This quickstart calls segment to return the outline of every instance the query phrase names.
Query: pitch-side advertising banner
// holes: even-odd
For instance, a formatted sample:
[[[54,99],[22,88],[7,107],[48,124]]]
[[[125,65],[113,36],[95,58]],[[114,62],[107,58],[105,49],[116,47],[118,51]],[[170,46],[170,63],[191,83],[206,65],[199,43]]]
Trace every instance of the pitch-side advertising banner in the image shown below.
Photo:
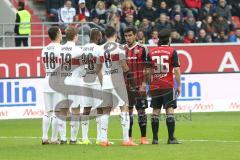
[[[181,71],[185,73],[212,73],[235,72],[240,72],[240,45],[219,45],[189,46],[173,46],[177,51],[180,58],[181,66]],[[0,78],[12,78],[35,77],[44,77],[44,72],[40,56],[41,52],[41,48],[18,49],[0,49]]]
[[[178,107],[175,112],[189,112],[190,110],[193,112],[205,112],[228,111],[240,111],[240,92],[239,87],[240,77],[240,73],[228,73],[224,74],[200,74],[182,75],[181,80],[182,91],[181,95],[178,99]],[[0,79],[0,119],[8,119],[31,118],[39,118],[43,115],[44,111],[44,100],[42,90],[43,82],[43,78],[37,78],[33,79]],[[119,114],[119,109],[117,107],[111,114]],[[153,110],[150,108],[146,111],[149,113]]]

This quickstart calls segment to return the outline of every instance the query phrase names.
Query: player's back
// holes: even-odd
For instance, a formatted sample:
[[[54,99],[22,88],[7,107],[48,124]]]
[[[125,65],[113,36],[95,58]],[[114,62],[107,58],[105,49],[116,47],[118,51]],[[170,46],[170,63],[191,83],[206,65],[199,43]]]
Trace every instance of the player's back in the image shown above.
[[[82,62],[84,63],[84,67],[86,71],[86,74],[83,79],[83,83],[86,84],[90,85],[95,84],[100,84],[99,80],[96,74],[97,62],[99,59],[99,55],[103,55],[104,53],[104,51],[102,47],[94,43],[88,43],[82,47],[83,54],[82,55]]]
[[[55,92],[49,85],[49,80],[50,76],[52,77],[56,77],[55,79],[57,82],[57,76],[59,76],[59,72],[56,71],[60,64],[59,65],[58,55],[59,57],[59,52],[61,45],[58,43],[50,43],[50,44],[43,48],[41,55],[42,62],[44,66],[46,75],[45,73],[44,91],[47,92]]]
[[[121,61],[126,59],[124,47],[118,43],[114,42],[105,42],[107,43],[103,44],[104,53],[100,54],[100,61],[103,65],[102,69],[103,79],[103,89],[105,85],[108,86],[110,86],[106,88],[115,88],[119,86],[121,84],[119,83],[124,83],[123,72],[121,65]]]
[[[71,78],[79,78],[81,77],[84,70],[84,66],[79,66],[81,65],[80,62],[82,54],[82,51],[80,47],[76,46],[74,42],[68,41],[67,43],[61,46],[60,50],[59,57],[61,64],[61,71],[62,76],[68,77]]]
[[[173,86],[173,67],[174,69],[173,62],[173,58],[174,52],[175,52],[173,48],[169,46],[157,46],[159,47],[155,47],[149,50],[148,58],[150,59],[153,69],[154,67],[154,72],[153,79],[151,85],[152,87],[156,86],[158,88],[172,88]]]

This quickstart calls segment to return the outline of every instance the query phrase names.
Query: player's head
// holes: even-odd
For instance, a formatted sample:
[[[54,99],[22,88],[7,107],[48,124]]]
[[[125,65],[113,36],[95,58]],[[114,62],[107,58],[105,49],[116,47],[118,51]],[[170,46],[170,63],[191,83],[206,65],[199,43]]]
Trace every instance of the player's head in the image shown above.
[[[78,40],[78,29],[75,27],[69,26],[66,31],[66,37],[67,41],[72,41],[76,43]]]
[[[159,32],[158,37],[159,39],[158,44],[159,46],[164,45],[170,45],[171,41],[171,30],[167,29],[163,29]]]
[[[90,33],[90,42],[97,44],[99,44],[101,42],[102,38],[102,34],[100,30],[96,28],[93,28]]]
[[[125,29],[124,32],[124,37],[126,41],[126,42],[130,47],[136,40],[136,34],[137,32],[135,28],[133,27],[129,27]]]
[[[117,32],[115,28],[111,26],[107,26],[105,29],[105,35],[108,40],[111,39],[113,39],[115,42],[117,38]]]
[[[60,28],[56,26],[51,26],[53,27],[50,27],[48,31],[48,35],[51,40],[52,41],[60,43],[62,39],[62,36]]]

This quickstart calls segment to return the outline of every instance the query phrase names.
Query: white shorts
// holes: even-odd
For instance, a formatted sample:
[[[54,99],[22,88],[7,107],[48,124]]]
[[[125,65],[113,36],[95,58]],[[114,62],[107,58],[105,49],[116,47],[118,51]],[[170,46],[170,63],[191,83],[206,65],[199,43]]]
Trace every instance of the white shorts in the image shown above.
[[[123,86],[121,87],[110,89],[103,90],[102,97],[103,101],[103,105],[104,107],[108,106],[115,107],[125,106],[129,104],[128,100],[128,96],[126,88],[126,86]]]
[[[44,100],[45,108],[45,112],[59,111],[58,110],[60,109],[58,108],[69,107],[67,106],[62,106],[62,104],[60,104],[60,102],[67,101],[67,96],[61,93],[55,92],[45,92],[43,93],[44,95]]]
[[[99,108],[103,105],[101,105],[102,101],[102,89],[100,84],[95,84],[93,85],[85,85],[85,87],[89,88],[85,90],[84,91],[84,95],[80,98],[82,98],[81,105],[81,107],[86,107]]]

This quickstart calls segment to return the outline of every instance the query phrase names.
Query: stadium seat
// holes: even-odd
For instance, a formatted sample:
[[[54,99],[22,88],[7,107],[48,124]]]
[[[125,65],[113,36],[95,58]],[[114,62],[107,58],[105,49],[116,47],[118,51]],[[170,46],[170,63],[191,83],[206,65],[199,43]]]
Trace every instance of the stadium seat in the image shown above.
[[[240,28],[240,20],[238,16],[232,16],[232,21],[234,25],[236,28]]]

